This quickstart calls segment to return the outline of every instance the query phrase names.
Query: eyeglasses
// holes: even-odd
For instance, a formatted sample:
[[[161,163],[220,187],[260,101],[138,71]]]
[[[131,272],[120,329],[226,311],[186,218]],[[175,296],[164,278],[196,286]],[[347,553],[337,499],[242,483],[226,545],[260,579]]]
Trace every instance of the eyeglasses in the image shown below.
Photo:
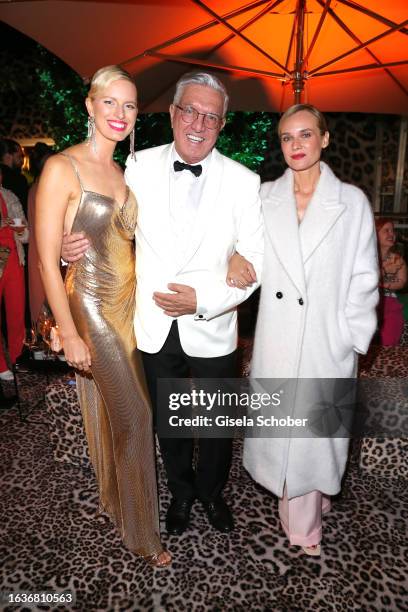
[[[200,113],[194,108],[190,106],[185,106],[185,107],[175,104],[174,106],[180,110],[181,110],[181,116],[184,122],[190,124],[197,120],[200,115],[202,115],[204,119],[203,120],[205,127],[212,129],[220,129],[223,119],[223,118],[216,114],[208,113]]]

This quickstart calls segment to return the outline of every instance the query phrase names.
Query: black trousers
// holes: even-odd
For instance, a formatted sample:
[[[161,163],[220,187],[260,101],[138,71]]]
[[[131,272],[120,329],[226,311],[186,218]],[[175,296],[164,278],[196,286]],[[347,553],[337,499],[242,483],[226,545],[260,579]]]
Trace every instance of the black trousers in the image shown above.
[[[232,448],[232,439],[199,438],[198,443],[198,458],[195,471],[193,467],[194,439],[175,439],[159,437],[161,451],[167,475],[169,489],[173,497],[180,499],[192,499],[196,497],[205,502],[213,500],[219,496],[227,481],[231,464]],[[190,376],[194,378],[233,378],[236,374],[236,351],[226,356],[206,358],[189,356],[182,350],[177,323],[174,320],[165,343],[159,352],[153,354],[141,352],[149,391],[157,422],[157,413],[160,409],[157,399],[157,379],[162,378],[186,378]],[[168,405],[162,409],[169,409]]]

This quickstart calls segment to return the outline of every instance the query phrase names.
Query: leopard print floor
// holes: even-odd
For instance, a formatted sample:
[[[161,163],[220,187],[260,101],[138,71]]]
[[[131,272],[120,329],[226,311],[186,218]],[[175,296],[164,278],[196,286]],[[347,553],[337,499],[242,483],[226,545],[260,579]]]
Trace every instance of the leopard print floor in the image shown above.
[[[162,523],[163,540],[174,556],[173,565],[168,569],[154,570],[124,549],[113,527],[104,516],[97,516],[97,489],[91,470],[54,462],[46,425],[35,422],[20,423],[16,409],[1,412],[0,427],[2,455],[0,465],[0,516],[2,536],[0,547],[0,585],[4,590],[72,590],[76,597],[76,606],[53,608],[60,610],[74,609],[81,612],[118,611],[192,612],[257,611],[285,612],[306,611],[407,611],[408,591],[408,552],[407,541],[408,495],[406,480],[375,477],[360,471],[355,460],[350,463],[342,493],[334,502],[332,512],[324,516],[323,555],[318,559],[304,556],[298,547],[289,547],[277,520],[277,500],[254,483],[241,466],[241,442],[235,442],[232,472],[225,496],[234,511],[237,529],[229,536],[219,534],[209,527],[198,501],[193,508],[191,528],[179,538],[165,536]],[[159,484],[162,522],[169,502],[162,467],[159,462]],[[29,419],[40,420],[43,407],[39,406]],[[20,607],[4,607],[5,612],[28,609]],[[45,605],[37,610],[52,609]]]

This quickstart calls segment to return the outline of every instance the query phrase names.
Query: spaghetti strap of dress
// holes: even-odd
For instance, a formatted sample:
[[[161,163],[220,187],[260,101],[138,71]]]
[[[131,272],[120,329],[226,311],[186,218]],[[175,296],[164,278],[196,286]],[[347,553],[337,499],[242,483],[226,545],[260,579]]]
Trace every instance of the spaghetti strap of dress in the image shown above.
[[[59,154],[65,157],[70,161],[78,180],[81,189],[81,193],[85,191],[78,169],[73,157],[67,153],[63,152]]]

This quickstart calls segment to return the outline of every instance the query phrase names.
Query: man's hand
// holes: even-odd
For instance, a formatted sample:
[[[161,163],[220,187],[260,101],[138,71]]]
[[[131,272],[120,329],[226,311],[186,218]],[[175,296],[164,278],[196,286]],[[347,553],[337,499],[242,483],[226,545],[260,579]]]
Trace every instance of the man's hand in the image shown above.
[[[80,259],[88,248],[90,244],[89,240],[85,238],[83,233],[75,233],[68,235],[64,234],[62,242],[61,254],[61,258],[65,261],[69,263],[74,262]]]
[[[187,314],[196,314],[197,305],[196,292],[194,288],[183,284],[170,283],[167,288],[174,293],[165,293],[155,292],[153,295],[153,299],[157,306],[164,310],[165,314],[172,317],[176,317]]]

